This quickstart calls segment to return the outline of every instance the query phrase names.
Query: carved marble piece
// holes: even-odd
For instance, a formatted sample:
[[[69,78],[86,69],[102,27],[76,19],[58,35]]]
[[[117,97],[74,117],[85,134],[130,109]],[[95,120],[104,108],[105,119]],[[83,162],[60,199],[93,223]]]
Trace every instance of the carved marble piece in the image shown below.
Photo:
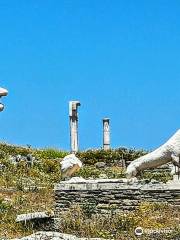
[[[61,166],[61,170],[62,178],[64,179],[72,176],[77,172],[79,171],[82,166],[82,162],[74,155],[76,154],[72,154],[68,155],[60,162]]]
[[[131,162],[127,168],[126,173],[127,178],[132,178],[136,176],[138,172],[147,169],[151,168],[155,168],[162,165],[167,163],[172,162],[174,166],[176,166],[180,167],[180,163],[179,159],[180,153],[180,128],[167,142],[155,150]]]

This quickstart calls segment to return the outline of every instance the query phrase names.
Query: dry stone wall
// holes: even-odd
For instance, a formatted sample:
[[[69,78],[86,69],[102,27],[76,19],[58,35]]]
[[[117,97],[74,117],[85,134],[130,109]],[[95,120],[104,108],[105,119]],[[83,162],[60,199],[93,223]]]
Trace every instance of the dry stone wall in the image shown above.
[[[159,203],[161,202],[175,205],[180,208],[180,184],[165,184],[156,182],[148,184],[141,182],[133,184],[128,184],[126,179],[100,179],[98,180],[88,180],[77,182],[70,182],[66,181],[55,185],[55,217],[58,218],[73,205],[76,204],[80,205],[83,209],[90,209],[94,213],[102,214],[106,214],[110,212],[115,212],[128,210],[135,210],[139,205],[142,201],[155,202]]]

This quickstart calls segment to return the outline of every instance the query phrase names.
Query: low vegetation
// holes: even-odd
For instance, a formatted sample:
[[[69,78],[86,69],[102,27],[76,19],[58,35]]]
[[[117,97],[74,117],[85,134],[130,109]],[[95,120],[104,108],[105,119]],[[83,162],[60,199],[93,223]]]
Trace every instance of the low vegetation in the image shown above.
[[[24,227],[15,222],[16,216],[22,213],[27,213],[37,211],[53,211],[53,185],[61,180],[60,167],[60,162],[62,158],[68,154],[68,152],[52,149],[33,149],[29,146],[25,147],[19,147],[1,143],[0,146],[0,237],[12,238],[27,235],[33,232],[31,226]],[[123,215],[115,215],[99,219],[97,216],[91,216],[90,218],[84,214],[83,210],[76,206],[76,211],[71,210],[64,216],[62,229],[60,230],[66,233],[73,233],[80,236],[106,237],[118,239],[125,239],[125,231],[128,231],[129,236],[134,235],[130,230],[137,226],[148,227],[156,222],[156,226],[165,227],[172,226],[172,218],[176,215],[179,220],[177,209],[170,209],[166,206],[157,208],[157,207],[145,204],[138,211]],[[137,151],[133,149],[121,148],[107,151],[99,150],[91,150],[79,152],[78,156],[82,161],[84,166],[77,175],[86,178],[118,178],[125,177],[124,168],[118,164],[122,159],[125,163],[145,154],[143,150]],[[155,173],[145,172],[139,178],[144,178],[153,179],[165,182],[170,179],[170,175],[166,172]],[[21,161],[16,164],[11,163],[11,158],[19,155],[26,156],[30,153],[35,159],[33,166],[30,168],[26,161]],[[102,168],[98,168],[95,164],[102,161],[106,165]],[[152,218],[157,218],[155,222]],[[149,211],[148,215],[145,214]]]
[[[144,202],[140,206],[138,210],[131,212],[123,213],[114,213],[107,215],[101,216],[101,218],[97,215],[87,216],[84,210],[80,206],[76,205],[72,206],[67,213],[62,216],[62,220],[61,224],[60,231],[78,235],[78,236],[97,237],[101,237],[107,239],[117,239],[119,240],[136,239],[135,234],[135,229],[140,226],[144,231],[142,239],[168,239],[170,240],[178,238],[180,235],[180,228],[176,228],[180,223],[180,213],[178,209],[169,206],[165,204],[161,204]],[[158,236],[158,230],[160,234]]]

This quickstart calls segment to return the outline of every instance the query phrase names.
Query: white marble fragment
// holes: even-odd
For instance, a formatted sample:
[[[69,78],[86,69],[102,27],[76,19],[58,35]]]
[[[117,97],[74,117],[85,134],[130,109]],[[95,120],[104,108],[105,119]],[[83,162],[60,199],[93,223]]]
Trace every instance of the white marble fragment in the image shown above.
[[[61,171],[62,177],[63,179],[69,177],[70,177],[74,174],[79,171],[82,166],[82,162],[74,155],[76,154],[71,154],[69,155],[68,155],[60,162],[61,166]]]
[[[40,219],[52,217],[53,216],[45,212],[35,212],[33,213],[21,214],[17,216],[16,221],[17,222],[24,222],[36,219]]]
[[[5,96],[9,95],[8,94],[8,90],[4,88],[0,87],[0,97]]]
[[[131,162],[127,168],[126,173],[127,178],[129,179],[135,177],[139,171],[140,171],[151,168],[155,168],[167,163],[171,162],[174,166],[180,166],[179,158],[180,154],[180,128],[167,142],[152,152],[149,153]]]

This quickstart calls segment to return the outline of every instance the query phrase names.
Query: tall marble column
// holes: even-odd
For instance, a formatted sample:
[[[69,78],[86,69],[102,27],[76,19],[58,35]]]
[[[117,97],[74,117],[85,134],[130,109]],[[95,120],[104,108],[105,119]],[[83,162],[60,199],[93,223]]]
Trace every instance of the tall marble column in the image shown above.
[[[80,106],[80,102],[78,101],[70,101],[69,104],[69,111],[70,127],[70,140],[71,148],[71,152],[74,153],[78,152],[78,107]]]
[[[110,148],[110,119],[108,118],[104,118],[103,121],[103,149],[105,150],[109,150]]]

